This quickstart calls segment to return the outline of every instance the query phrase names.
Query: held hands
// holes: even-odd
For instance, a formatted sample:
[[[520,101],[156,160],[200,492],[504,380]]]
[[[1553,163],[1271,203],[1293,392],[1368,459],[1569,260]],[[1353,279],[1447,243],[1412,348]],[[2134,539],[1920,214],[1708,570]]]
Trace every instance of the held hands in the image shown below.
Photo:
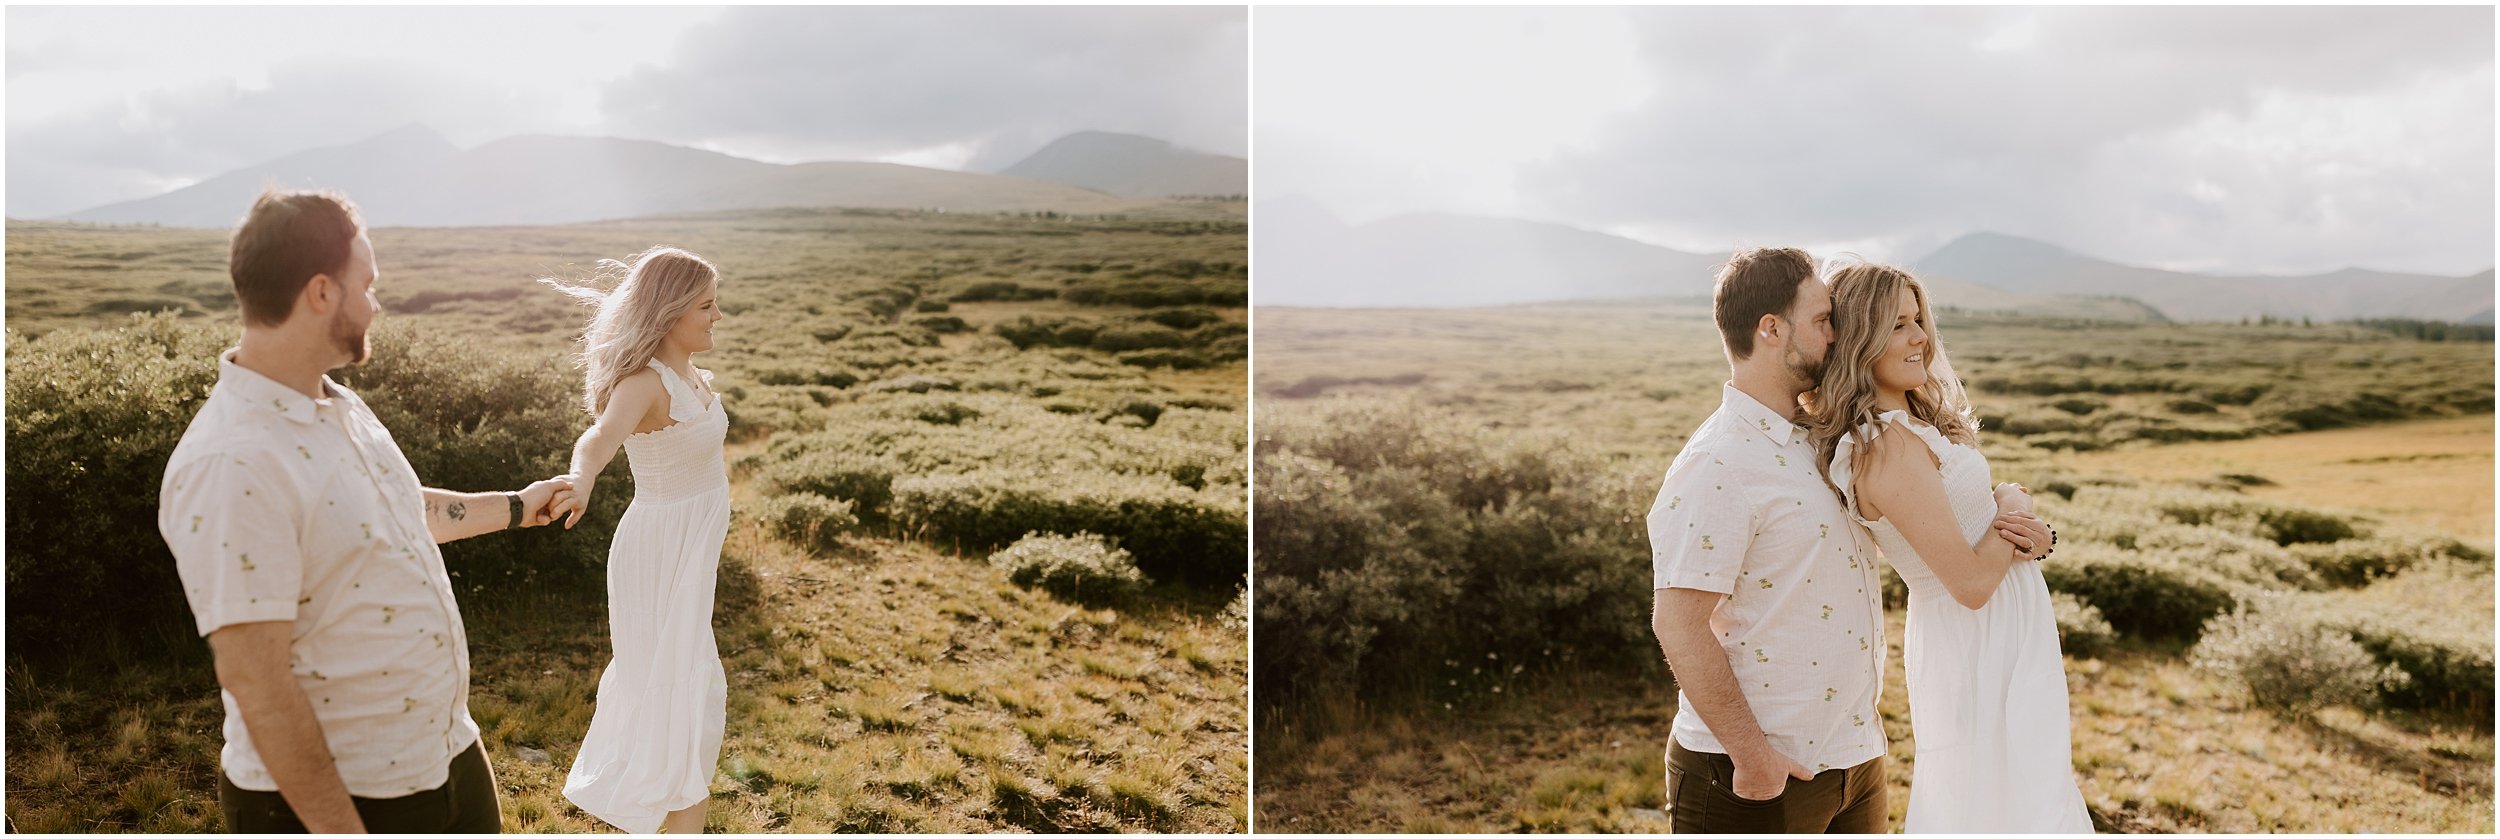
[[[565,481],[571,490],[563,500],[551,506],[548,513],[550,520],[562,516],[565,520],[564,528],[570,530],[585,517],[596,479],[575,474],[567,474],[551,480]]]
[[[552,522],[560,509],[570,502],[575,493],[575,486],[567,475],[533,483],[518,493],[522,502],[523,512],[520,527],[536,527]]]
[[[1784,793],[1787,783],[1791,778],[1804,781],[1813,780],[1814,775],[1792,760],[1774,750],[1765,748],[1760,754],[1750,759],[1741,759],[1731,752],[1730,758],[1735,767],[1730,790],[1738,797],[1753,801],[1767,801]]]

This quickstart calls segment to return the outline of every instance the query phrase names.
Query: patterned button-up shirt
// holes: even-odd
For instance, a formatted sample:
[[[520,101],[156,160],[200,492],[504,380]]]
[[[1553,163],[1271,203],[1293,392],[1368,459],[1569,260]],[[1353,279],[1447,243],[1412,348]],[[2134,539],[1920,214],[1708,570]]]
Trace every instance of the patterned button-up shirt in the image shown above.
[[[220,379],[172,455],[161,490],[159,528],[172,551],[201,635],[243,622],[292,622],[291,669],[314,711],[349,793],[368,798],[398,797],[444,785],[449,761],[479,738],[467,705],[469,657],[462,623],[440,552],[427,530],[421,484],[388,432],[360,398],[323,377],[324,399],[315,399],[235,363],[231,349],[220,357]],[[276,791],[230,692],[221,691],[225,708],[223,770],[236,786],[247,790]]]
[[[1886,754],[1885,737],[1876,711],[1886,653],[1879,573],[1872,544],[1823,481],[1803,428],[1731,385],[1724,388],[1722,405],[1704,421],[1670,466],[1648,518],[1655,587],[1692,589],[1725,594],[1709,620],[1750,708],[1772,747],[1812,772],[1850,767]],[[1672,733],[1689,750],[1726,753],[1682,691]]]

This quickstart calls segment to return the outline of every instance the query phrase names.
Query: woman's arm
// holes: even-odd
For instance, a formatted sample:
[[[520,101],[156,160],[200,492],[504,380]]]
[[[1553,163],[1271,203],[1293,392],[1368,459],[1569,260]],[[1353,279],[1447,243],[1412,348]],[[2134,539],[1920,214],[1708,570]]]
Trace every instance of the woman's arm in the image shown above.
[[[565,527],[570,530],[585,514],[598,476],[609,464],[626,439],[642,426],[653,411],[666,409],[667,395],[657,372],[645,369],[627,377],[610,394],[606,405],[594,423],[578,440],[573,450],[568,477],[572,481],[573,493],[567,505]]]
[[[1974,544],[1965,543],[1951,508],[1934,455],[1912,430],[1893,422],[1871,442],[1869,469],[1855,479],[1861,509],[1873,520],[1889,520],[1936,575],[1956,602],[1973,611],[1984,607],[2018,555],[2016,548],[1992,527]]]

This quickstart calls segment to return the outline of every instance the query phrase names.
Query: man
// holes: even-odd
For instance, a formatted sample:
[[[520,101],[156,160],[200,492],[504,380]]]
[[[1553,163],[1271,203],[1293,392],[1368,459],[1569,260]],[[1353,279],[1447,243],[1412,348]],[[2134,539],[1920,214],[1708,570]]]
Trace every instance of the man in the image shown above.
[[[492,832],[501,829],[494,782],[466,704],[469,663],[463,626],[437,544],[513,527],[542,525],[567,483],[542,480],[517,493],[460,493],[421,487],[407,460],[363,401],[324,374],[370,355],[366,331],[379,313],[375,256],[354,206],[335,194],[269,192],[260,197],[232,239],[230,271],[244,320],[241,341],[220,356],[220,380],[173,453],[161,488],[160,529],[174,556],[199,630],[211,644],[226,714],[219,799],[230,830],[241,832]]]
[[[1798,413],[1798,394],[1812,388],[1832,338],[1829,295],[1804,251],[1781,247],[1738,252],[1715,279],[1714,314],[1732,370],[1720,407],[1702,423],[1673,462],[1647,520],[1653,551],[1655,634],[1680,688],[1667,762],[1670,826],[1674,832],[1887,832],[1886,741],[1876,709],[1886,652],[1880,581],[1873,547],[1824,482]]]

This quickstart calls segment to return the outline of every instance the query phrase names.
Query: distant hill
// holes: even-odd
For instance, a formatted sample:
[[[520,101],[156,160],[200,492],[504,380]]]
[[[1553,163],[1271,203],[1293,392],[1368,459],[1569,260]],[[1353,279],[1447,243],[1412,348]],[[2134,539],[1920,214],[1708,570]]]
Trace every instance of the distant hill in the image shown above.
[[[353,144],[309,150],[218,176],[153,198],[106,205],[63,216],[64,220],[227,228],[237,221],[266,183],[295,188],[334,188],[349,194],[376,226],[438,226],[556,224],[672,213],[797,206],[941,209],[962,212],[1039,211],[1086,213],[1121,212],[1154,202],[1023,177],[948,171],[884,163],[834,162],[775,164],[656,142],[607,138],[517,136],[461,151],[428,128],[411,125]]]
[[[2494,272],[2489,270],[2460,278],[2350,268],[2323,274],[2286,277],[2204,275],[2125,265],[2079,254],[2043,242],[1986,231],[1963,236],[1909,266],[1921,276],[2020,293],[2133,298],[2153,307],[2170,319],[2182,321],[2226,321],[2260,317],[2324,320],[2391,317],[2449,321],[2487,319],[2494,302]]]
[[[1152,137],[1086,130],[1060,138],[1003,170],[1000,174],[1078,186],[1120,196],[1238,196],[1248,194],[1248,162],[1242,158],[1209,154],[1182,148]]]
[[[1727,254],[1688,253],[1611,235],[1551,223],[1445,214],[1405,215],[1349,226],[1306,197],[1287,195],[1256,200],[1253,207],[1254,302],[1260,305],[1335,307],[1457,307],[1621,298],[1706,297]],[[1937,305],[2114,320],[2158,319],[2159,315],[2129,301],[2091,300],[2028,294],[1948,281],[1931,284]]]

